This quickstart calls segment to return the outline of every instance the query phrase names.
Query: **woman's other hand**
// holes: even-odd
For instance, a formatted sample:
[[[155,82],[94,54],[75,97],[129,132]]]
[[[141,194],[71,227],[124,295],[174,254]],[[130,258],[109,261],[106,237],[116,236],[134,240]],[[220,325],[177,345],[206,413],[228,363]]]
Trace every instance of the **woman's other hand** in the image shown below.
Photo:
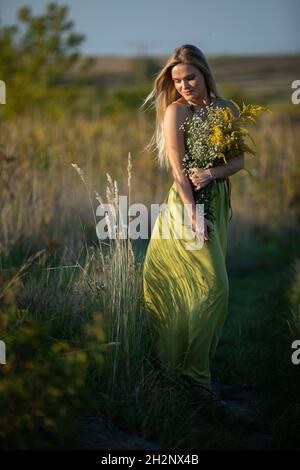
[[[212,177],[210,169],[203,169],[195,167],[189,169],[189,177],[192,182],[194,186],[194,190],[196,191],[202,189],[212,181]]]
[[[208,233],[214,230],[214,224],[209,220],[205,218],[204,219],[204,241],[209,241]],[[202,225],[198,223],[197,224],[195,219],[193,219],[192,228],[192,229],[195,234],[196,238],[200,239],[198,240],[203,240],[203,231],[201,226]]]

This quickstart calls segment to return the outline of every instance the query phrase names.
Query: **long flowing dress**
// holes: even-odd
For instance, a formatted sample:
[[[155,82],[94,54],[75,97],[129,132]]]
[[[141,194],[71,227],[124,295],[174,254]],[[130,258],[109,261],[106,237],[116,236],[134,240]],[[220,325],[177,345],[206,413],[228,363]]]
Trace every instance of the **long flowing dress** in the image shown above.
[[[205,241],[198,249],[185,226],[185,219],[178,217],[183,205],[174,181],[169,189],[154,224],[147,250],[143,268],[143,291],[146,308],[154,336],[158,354],[163,365],[204,384],[211,383],[210,365],[215,353],[221,335],[228,310],[229,283],[226,267],[227,235],[230,208],[230,178],[212,180],[213,196],[211,203],[215,214],[214,231],[209,231],[209,241]],[[226,105],[226,101],[217,97],[218,106]],[[167,228],[169,236],[164,235]],[[187,147],[187,140],[185,136],[185,144]],[[189,109],[193,116],[193,110]]]

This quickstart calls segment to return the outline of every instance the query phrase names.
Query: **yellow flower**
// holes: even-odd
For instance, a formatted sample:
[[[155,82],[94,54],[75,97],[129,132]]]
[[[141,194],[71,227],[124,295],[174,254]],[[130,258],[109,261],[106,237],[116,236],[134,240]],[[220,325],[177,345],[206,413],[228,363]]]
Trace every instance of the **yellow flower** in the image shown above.
[[[224,145],[224,137],[222,131],[219,126],[214,126],[212,129],[212,134],[210,137],[210,142],[212,145],[216,145],[220,146]]]
[[[216,136],[221,135],[222,135],[222,132],[219,126],[213,126],[212,130],[213,132]]]

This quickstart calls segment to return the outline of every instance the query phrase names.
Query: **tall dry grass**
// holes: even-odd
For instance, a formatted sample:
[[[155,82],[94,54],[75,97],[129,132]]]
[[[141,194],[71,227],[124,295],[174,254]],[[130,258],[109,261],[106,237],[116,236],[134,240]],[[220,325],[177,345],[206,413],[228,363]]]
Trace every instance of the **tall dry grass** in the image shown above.
[[[117,392],[125,396],[130,394],[132,390],[138,390],[145,387],[145,382],[152,379],[152,374],[154,374],[149,357],[151,353],[151,335],[148,329],[148,322],[144,309],[142,285],[142,262],[135,255],[130,237],[123,239],[123,224],[129,225],[130,219],[127,211],[126,220],[120,220],[117,215],[115,238],[109,238],[105,241],[99,238],[97,247],[88,251],[84,266],[81,267],[77,285],[81,289],[90,289],[91,295],[96,299],[105,320],[105,331],[111,347],[107,356],[106,379],[108,387],[107,391],[112,395]],[[109,204],[115,212],[119,214],[119,190],[118,183],[107,172],[106,201],[94,190],[95,197],[100,205]],[[92,198],[92,192],[86,180],[84,172],[78,165],[73,163],[73,165],[85,187],[93,216],[96,231],[97,220]],[[128,211],[130,206],[132,196],[131,192],[132,168],[131,156],[129,152],[127,168],[127,185]],[[113,229],[106,213],[105,219],[111,234]]]
[[[244,231],[243,225],[273,231],[290,228],[299,223],[300,219],[299,203],[300,199],[299,185],[300,177],[300,162],[298,157],[300,150],[299,129],[299,121],[293,121],[288,115],[278,114],[271,115],[266,112],[260,121],[260,125],[252,129],[254,139],[256,143],[257,156],[246,156],[246,166],[255,175],[251,177],[242,171],[232,178],[233,182],[233,203],[235,218],[232,229],[236,232],[240,230]]]
[[[124,170],[128,150],[132,153],[134,169],[132,173],[132,202],[161,203],[172,181],[171,176],[156,168],[153,155],[141,153],[145,143],[149,140],[152,130],[145,117],[137,112],[133,115],[122,113],[97,120],[90,120],[79,117],[72,119],[61,117],[54,122],[45,116],[37,115],[31,118],[20,116],[13,121],[1,122],[0,145],[1,171],[1,215],[0,238],[2,251],[15,246],[16,242],[22,239],[33,247],[53,250],[79,246],[82,242],[82,225],[86,224],[86,229],[93,239],[95,232],[89,216],[89,202],[86,198],[83,188],[79,188],[70,164],[75,161],[86,173],[90,187],[96,187],[102,195],[105,185],[105,173],[110,173],[119,183],[119,190],[122,195],[127,185]],[[298,156],[300,151],[299,134],[299,121],[279,112],[261,117],[259,126],[252,130],[257,146],[257,157],[246,156],[246,165],[254,175],[253,179],[245,172],[241,171],[232,176],[232,193],[233,217],[230,228],[232,237],[239,240],[247,236],[253,227],[274,230],[292,227],[299,222],[299,193],[300,165]]]
[[[1,122],[0,145],[1,175],[0,187],[1,205],[1,218],[0,237],[2,249],[12,247],[22,238],[32,245],[38,244],[52,249],[77,246],[82,242],[81,221],[87,224],[87,229],[94,230],[87,216],[89,203],[86,199],[84,188],[79,188],[70,164],[75,161],[83,168],[88,178],[88,184],[92,187],[96,187],[101,194],[105,188],[105,176],[107,172],[119,181],[121,193],[126,186],[124,175],[124,167],[128,150],[132,152],[135,171],[133,177],[134,188],[133,201],[144,201],[146,197],[161,200],[163,181],[166,175],[157,176],[151,155],[140,153],[149,134],[149,126],[143,117],[119,115],[92,121],[78,117],[72,120],[62,117],[55,122],[42,115],[31,118],[20,117],[12,121]]]
[[[138,399],[138,395],[151,388],[159,372],[154,369],[151,359],[153,348],[151,333],[148,329],[148,320],[145,314],[142,292],[142,262],[134,252],[131,240],[122,238],[119,225],[116,238],[105,240],[97,239],[95,243],[88,245],[86,239],[79,251],[65,249],[61,256],[52,261],[47,250],[42,251],[38,263],[24,283],[18,295],[18,305],[24,309],[28,309],[37,321],[52,325],[57,337],[72,341],[81,336],[84,328],[94,317],[94,312],[100,312],[100,317],[96,316],[93,334],[96,338],[98,329],[100,336],[105,331],[105,363],[102,368],[92,367],[90,380],[95,388],[95,394],[105,394],[102,396],[129,398]],[[72,163],[79,176],[76,180],[78,186],[80,181],[84,189],[84,195],[88,203],[89,213],[85,216],[93,220],[95,234],[97,221],[94,201],[103,204],[103,200],[99,193],[90,186],[85,173],[79,165]],[[119,192],[118,183],[107,172],[106,201],[118,212],[118,202]],[[131,196],[132,162],[128,153],[127,194],[130,206]]]

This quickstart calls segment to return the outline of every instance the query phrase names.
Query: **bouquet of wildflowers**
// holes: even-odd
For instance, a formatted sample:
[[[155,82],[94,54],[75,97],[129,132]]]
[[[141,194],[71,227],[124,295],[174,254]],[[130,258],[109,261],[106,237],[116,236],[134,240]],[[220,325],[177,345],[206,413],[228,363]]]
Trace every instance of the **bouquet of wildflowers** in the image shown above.
[[[187,116],[186,121],[179,127],[185,131],[186,139],[186,151],[182,164],[184,173],[190,175],[189,168],[196,167],[206,169],[223,164],[227,164],[230,159],[244,153],[249,153],[255,155],[256,152],[245,142],[244,138],[247,137],[255,144],[248,130],[242,125],[246,122],[256,122],[256,116],[261,112],[268,109],[259,105],[243,104],[241,107],[236,103],[231,100],[236,106],[239,112],[237,118],[233,115],[232,110],[228,107],[215,106],[209,105],[199,111],[191,117]],[[215,179],[203,188],[194,192],[195,196],[195,203],[204,204],[204,216],[214,223],[214,216],[212,212],[210,202],[212,198],[213,189],[213,185],[216,181]]]

